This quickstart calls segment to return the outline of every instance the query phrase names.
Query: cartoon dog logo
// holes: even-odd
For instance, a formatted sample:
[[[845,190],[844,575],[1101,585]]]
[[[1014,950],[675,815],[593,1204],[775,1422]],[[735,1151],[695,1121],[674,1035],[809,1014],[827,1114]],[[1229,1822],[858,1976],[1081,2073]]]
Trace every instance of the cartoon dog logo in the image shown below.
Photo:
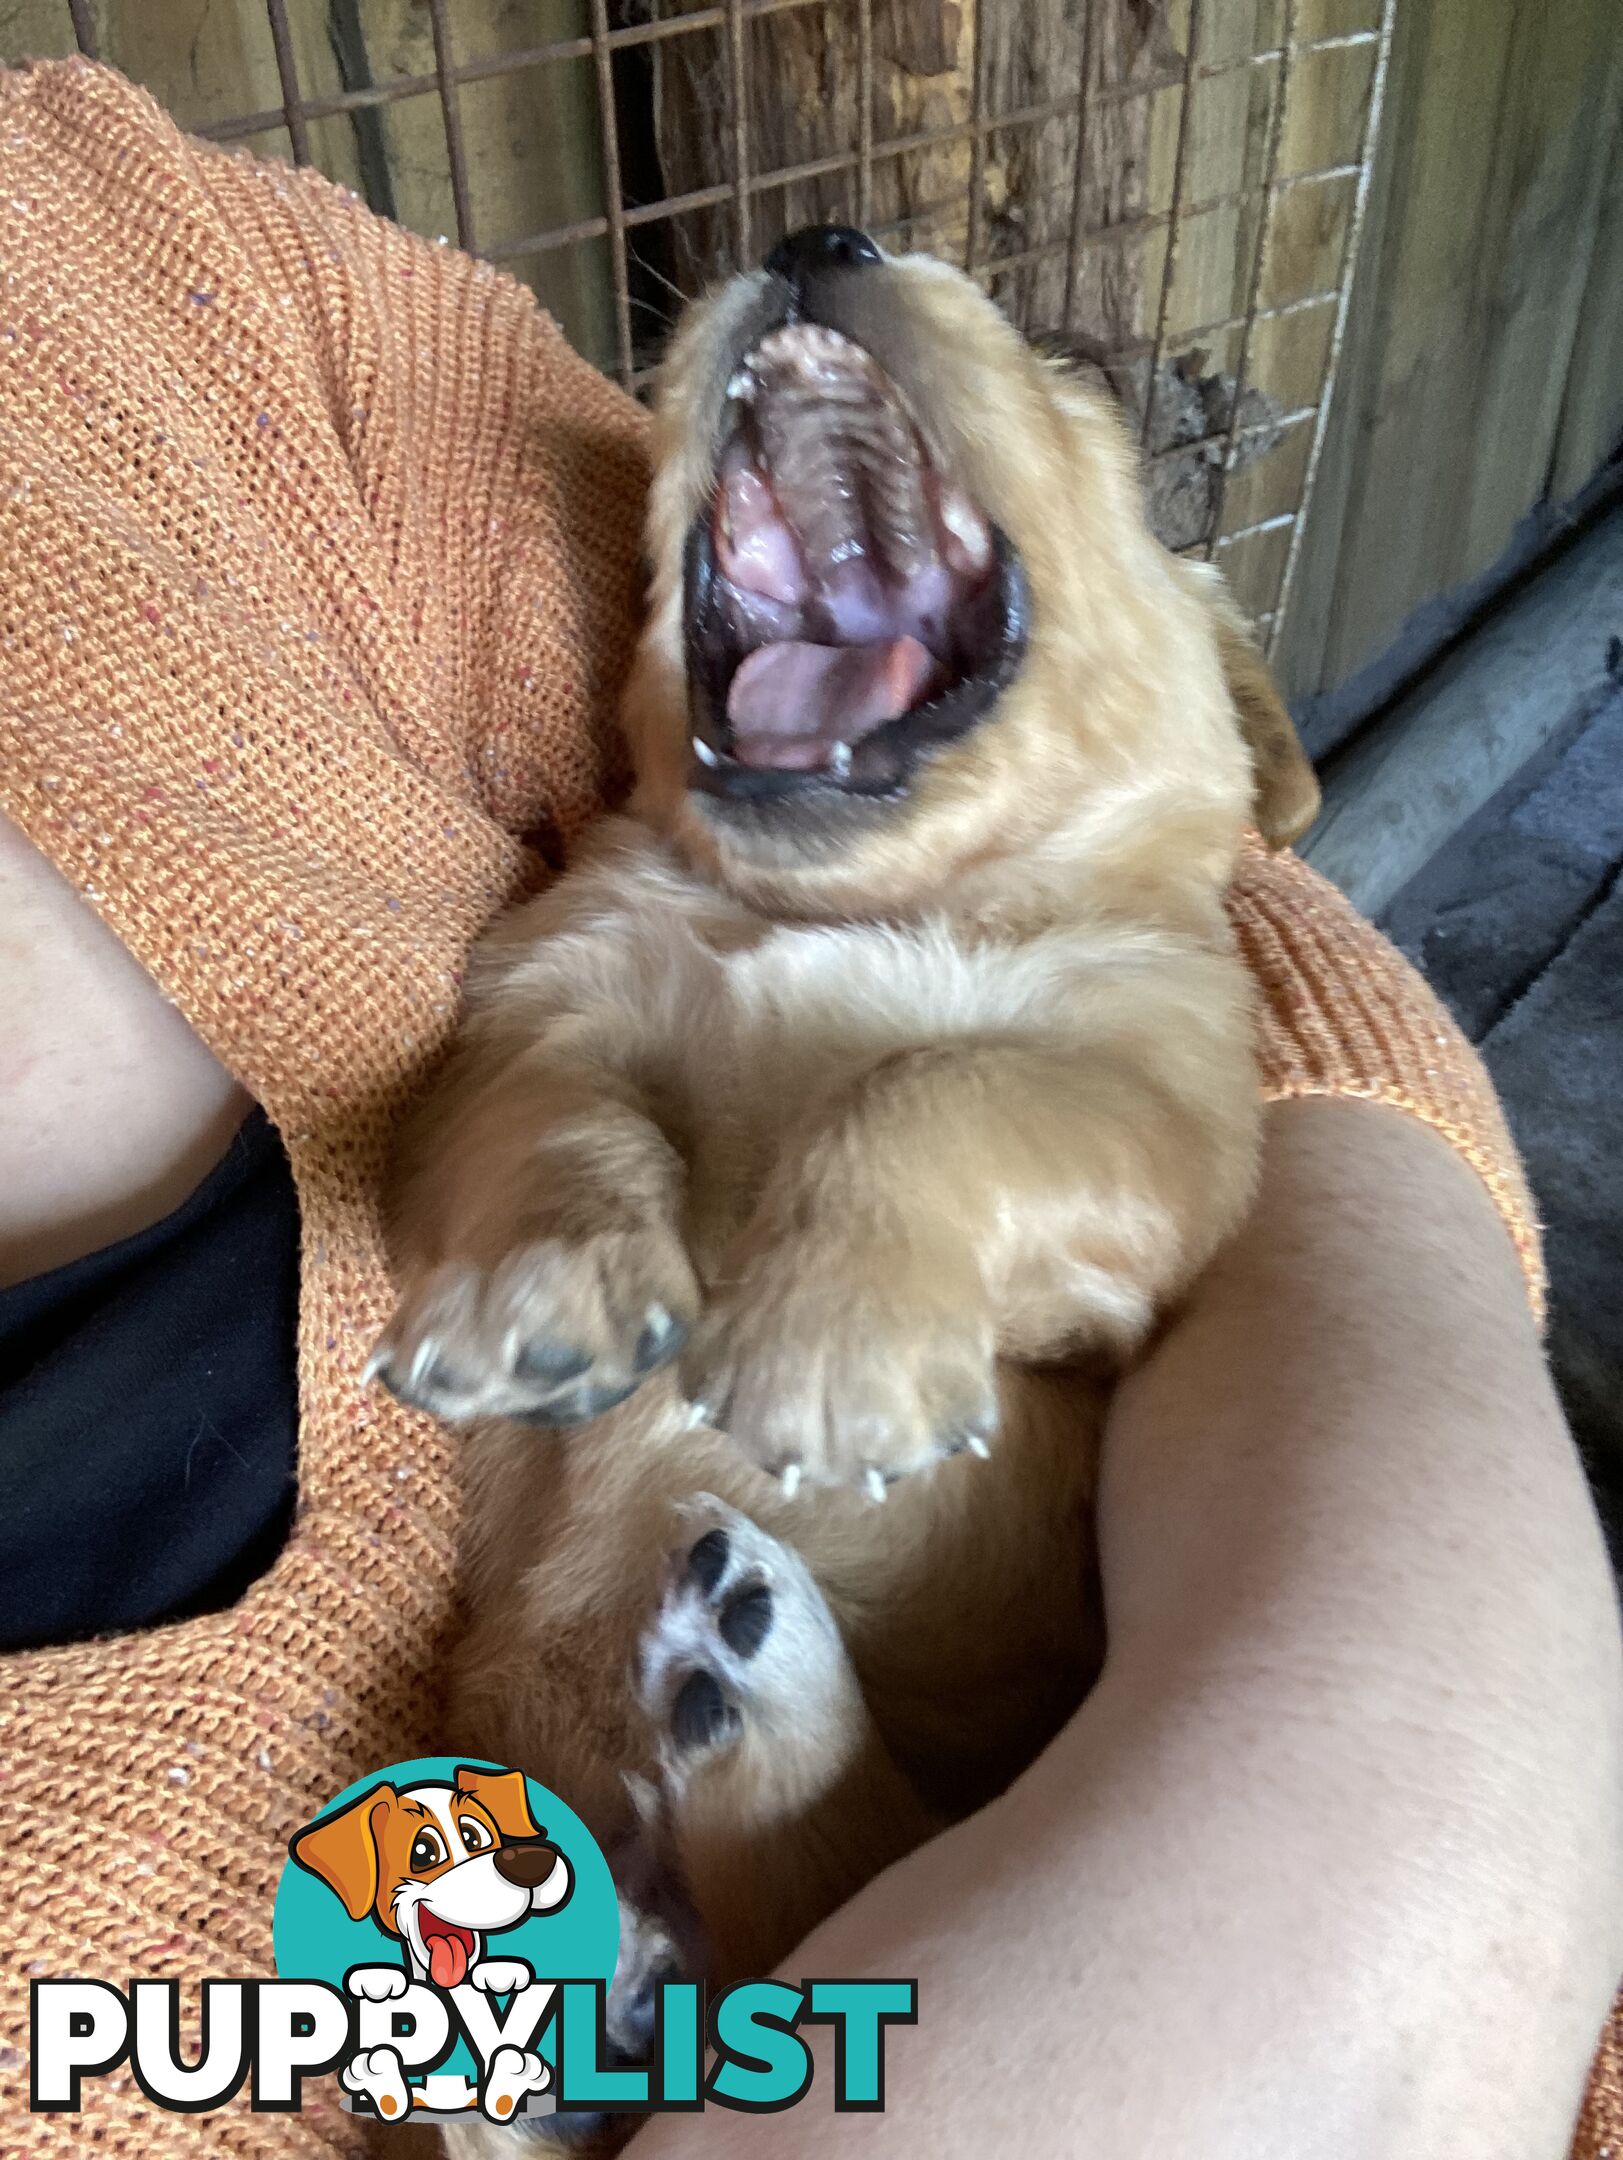
[[[402,1997],[414,1980],[449,1994],[467,1985],[486,1995],[506,1995],[528,1983],[531,1969],[521,1960],[486,1957],[485,1939],[565,1906],[575,1885],[571,1865],[532,1817],[523,1773],[460,1766],[448,1782],[415,1784],[403,1790],[382,1781],[337,1811],[302,1828],[289,1843],[291,1857],[335,1892],[353,1921],[369,1918],[405,1952],[401,1966],[356,1967],[346,1983],[368,2002]],[[340,2074],[349,2090],[367,2092],[381,2114],[395,2118],[412,2105],[397,2056],[390,2049],[374,2049]],[[491,2064],[503,2083],[540,2091],[545,2084],[545,2066],[525,2053],[522,2062]],[[500,2114],[510,2113],[516,2095],[505,2094]]]

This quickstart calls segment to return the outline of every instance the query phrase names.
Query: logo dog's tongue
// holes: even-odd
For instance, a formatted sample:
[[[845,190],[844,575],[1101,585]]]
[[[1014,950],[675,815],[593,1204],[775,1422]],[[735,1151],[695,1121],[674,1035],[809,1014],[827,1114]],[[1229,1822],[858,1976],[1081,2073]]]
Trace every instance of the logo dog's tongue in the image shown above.
[[[429,1957],[430,1977],[436,1987],[446,1991],[460,1985],[466,1974],[468,1966],[468,1953],[462,1937],[436,1933],[429,1936],[426,1945]]]

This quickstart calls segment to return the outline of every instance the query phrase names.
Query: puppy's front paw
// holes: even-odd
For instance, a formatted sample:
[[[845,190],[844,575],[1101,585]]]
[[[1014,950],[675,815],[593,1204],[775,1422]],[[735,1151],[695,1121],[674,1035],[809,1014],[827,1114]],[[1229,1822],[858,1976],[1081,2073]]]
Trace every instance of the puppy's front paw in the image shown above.
[[[967,1447],[984,1455],[998,1422],[993,1329],[984,1296],[969,1271],[914,1255],[790,1251],[740,1270],[736,1288],[710,1308],[683,1357],[683,1383],[714,1424],[791,1494],[800,1481],[854,1486],[881,1500],[889,1484]]]
[[[579,1424],[616,1406],[681,1349],[698,1312],[698,1292],[690,1262],[674,1225],[659,1221],[612,1221],[598,1231],[567,1236],[529,1235],[488,1262],[470,1256],[445,1262],[410,1285],[367,1370],[403,1400],[453,1422],[497,1415],[552,1428]]]

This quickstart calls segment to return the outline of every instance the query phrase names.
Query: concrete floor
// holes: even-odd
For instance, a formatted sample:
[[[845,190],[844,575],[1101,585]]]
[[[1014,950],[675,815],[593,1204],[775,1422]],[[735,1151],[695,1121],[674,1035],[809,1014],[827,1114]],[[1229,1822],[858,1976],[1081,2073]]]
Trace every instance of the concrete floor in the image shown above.
[[[1616,1559],[1623,1569],[1623,652],[1613,640],[1613,681],[1391,901],[1382,926],[1424,971],[1478,1044],[1505,1102],[1545,1224],[1552,1293],[1548,1350],[1567,1411],[1592,1475]]]

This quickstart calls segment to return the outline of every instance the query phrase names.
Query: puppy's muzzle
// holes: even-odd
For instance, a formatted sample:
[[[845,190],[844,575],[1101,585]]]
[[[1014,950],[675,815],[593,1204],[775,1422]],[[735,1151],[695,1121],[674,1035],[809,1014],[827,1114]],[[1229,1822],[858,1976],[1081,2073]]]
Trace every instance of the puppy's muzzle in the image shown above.
[[[712,484],[686,535],[683,614],[693,752],[688,785],[720,814],[798,809],[802,832],[833,804],[893,801],[906,794],[917,767],[986,718],[1022,662],[1027,630],[1024,574],[1007,537],[955,476],[958,460],[929,423],[934,374],[910,327],[905,278],[857,228],[825,224],[793,232],[767,255],[762,276],[742,281],[752,301],[724,355]]]

